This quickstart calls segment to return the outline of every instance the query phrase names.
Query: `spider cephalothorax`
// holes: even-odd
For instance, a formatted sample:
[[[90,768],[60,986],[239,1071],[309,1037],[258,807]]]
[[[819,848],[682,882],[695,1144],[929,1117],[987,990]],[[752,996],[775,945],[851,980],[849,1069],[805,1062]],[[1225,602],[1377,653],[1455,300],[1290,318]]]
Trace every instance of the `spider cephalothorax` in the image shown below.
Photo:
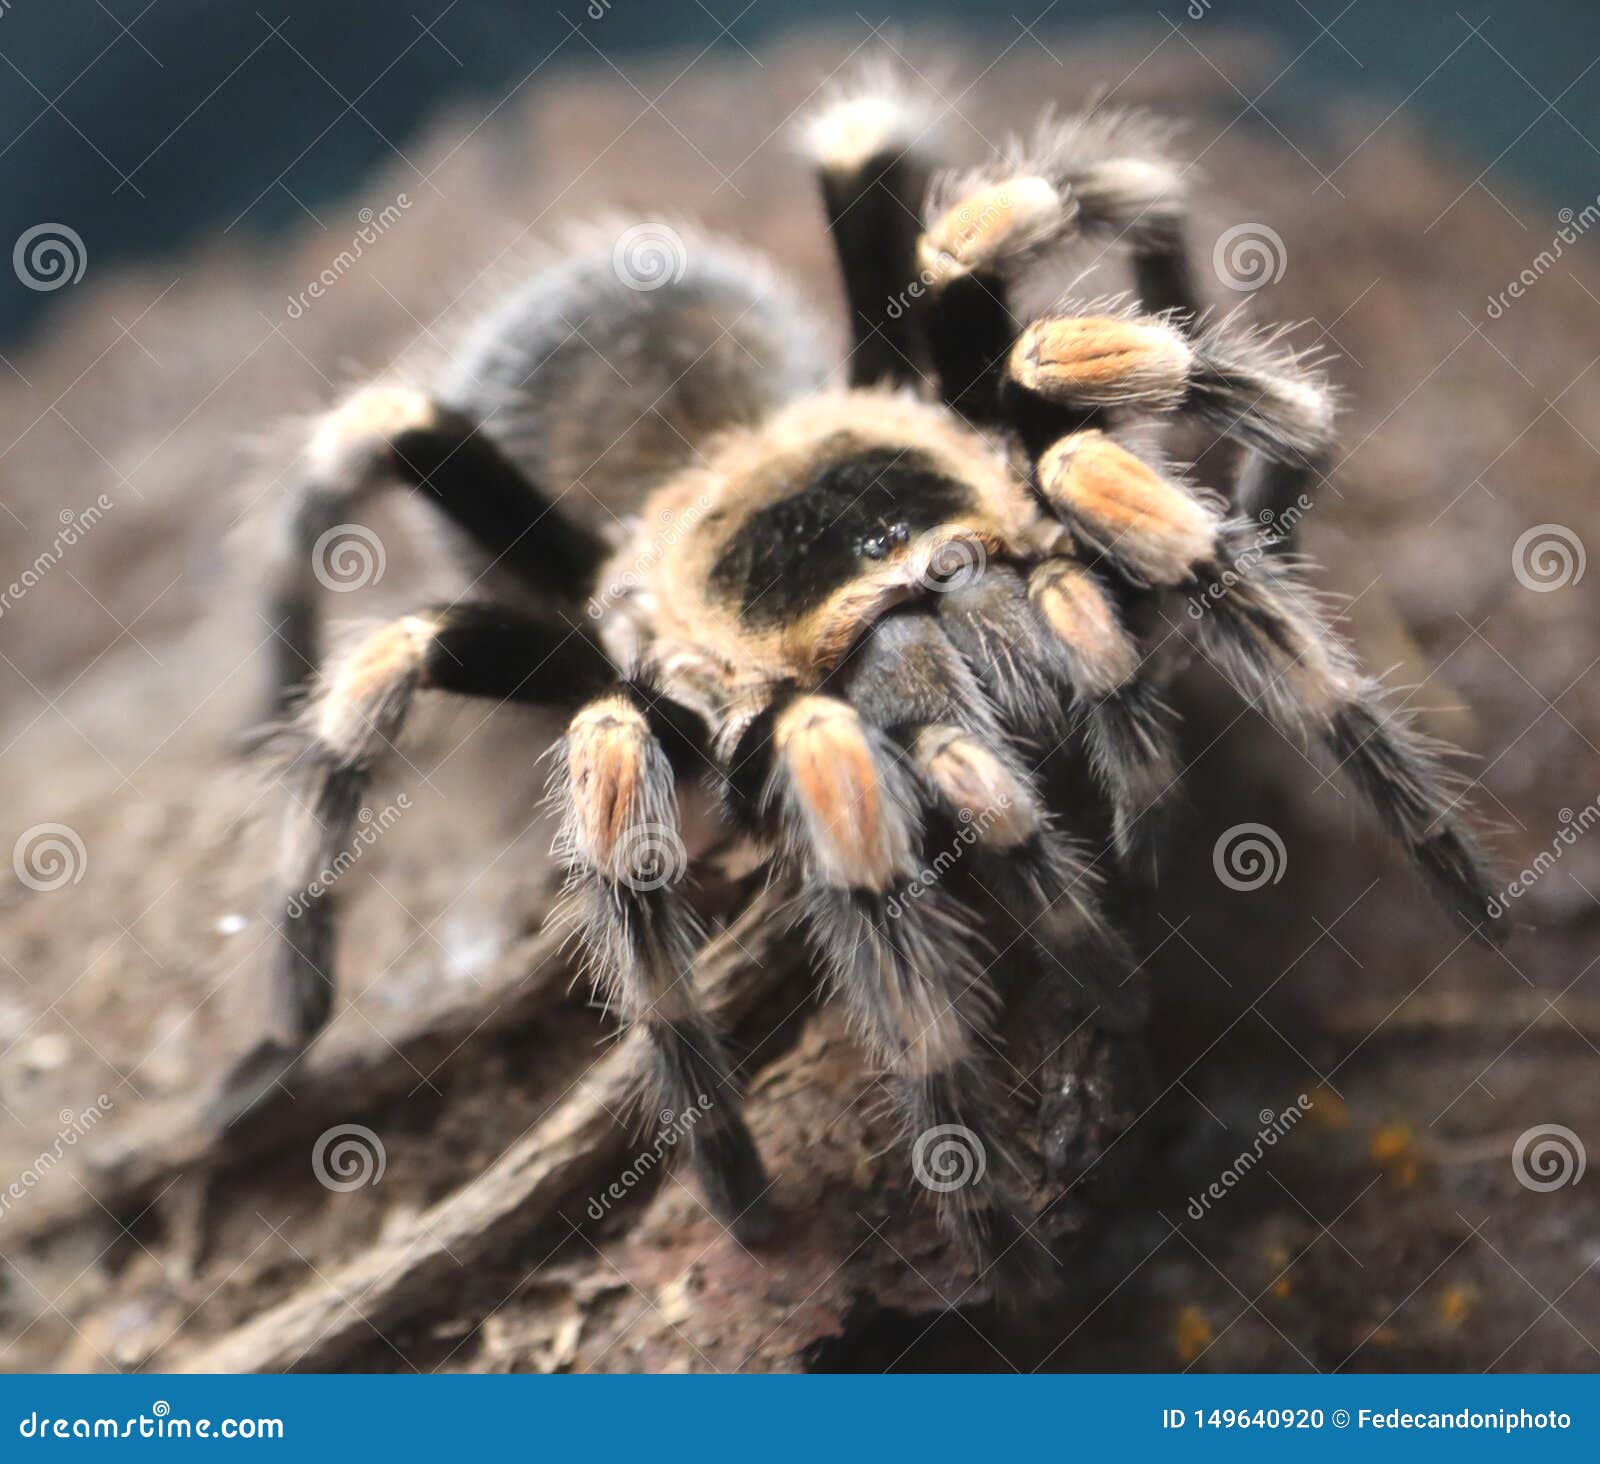
[[[1199,312],[1185,257],[1181,173],[1147,119],[1104,111],[1056,122],[973,170],[929,180],[916,104],[882,81],[844,92],[823,106],[808,132],[851,306],[852,352],[829,364],[809,318],[770,271],[731,247],[692,239],[672,280],[641,290],[610,250],[579,254],[511,297],[429,383],[368,387],[318,425],[288,518],[274,608],[282,639],[275,705],[288,709],[317,666],[311,547],[378,485],[405,482],[438,506],[505,592],[424,609],[378,631],[334,664],[297,720],[295,775],[304,784],[287,851],[290,885],[273,972],[279,1028],[239,1071],[234,1111],[325,1024],[332,1004],[334,900],[296,898],[347,841],[373,765],[421,688],[575,708],[550,777],[574,913],[596,980],[624,1019],[648,1034],[661,1106],[707,1113],[693,1134],[699,1172],[717,1211],[749,1236],[764,1229],[766,1182],[715,1030],[688,977],[698,927],[660,840],[677,840],[679,785],[707,783],[731,829],[798,882],[819,964],[890,1075],[912,1135],[958,1126],[984,1146],[985,1174],[947,1197],[947,1219],[977,1257],[1035,1251],[990,1035],[1002,992],[987,968],[981,916],[960,883],[927,878],[925,851],[935,831],[960,826],[973,851],[962,877],[1064,971],[1076,967],[1116,984],[1131,964],[1103,912],[1103,878],[1137,881],[1158,852],[1160,820],[1183,780],[1162,686],[1186,656],[1205,655],[1288,736],[1321,741],[1470,930],[1496,940],[1481,855],[1433,747],[1384,703],[1301,581],[1286,535],[1259,527],[1318,484],[1332,444],[1333,404],[1319,371],[1275,334]],[[1018,280],[1084,238],[1127,251],[1133,295],[1016,318]],[[1135,442],[1171,417],[1204,424],[1234,444],[1238,480],[1221,493],[1200,490]],[[1088,793],[1064,797],[1063,761]]]

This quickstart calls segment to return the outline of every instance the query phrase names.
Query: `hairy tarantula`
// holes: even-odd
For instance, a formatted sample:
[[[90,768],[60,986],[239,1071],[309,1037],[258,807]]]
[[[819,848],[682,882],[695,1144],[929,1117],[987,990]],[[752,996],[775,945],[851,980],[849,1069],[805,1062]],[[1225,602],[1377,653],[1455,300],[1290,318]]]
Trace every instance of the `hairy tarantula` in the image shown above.
[[[421,690],[574,708],[550,781],[577,928],[596,981],[623,1018],[648,1034],[660,1106],[713,1105],[692,1136],[695,1164],[712,1206],[742,1236],[764,1232],[768,1185],[719,1039],[687,977],[698,929],[663,843],[677,840],[679,782],[705,780],[729,824],[799,882],[818,961],[889,1073],[912,1135],[955,1124],[977,1136],[990,1160],[978,1181],[947,1194],[944,1220],[979,1266],[1029,1240],[1029,1218],[1014,1196],[989,1037],[998,1001],[971,912],[949,888],[902,898],[938,829],[975,829],[971,867],[995,900],[1067,959],[1125,975],[1133,963],[1103,912],[1102,862],[1120,882],[1144,877],[1181,778],[1163,686],[1187,656],[1204,655],[1286,735],[1319,739],[1466,927],[1494,942],[1485,864],[1436,747],[1384,704],[1304,583],[1286,534],[1268,544],[1255,521],[1314,489],[1330,459],[1335,408],[1316,365],[1272,333],[1201,313],[1186,257],[1183,179],[1161,128],[1140,114],[1097,111],[1050,122],[972,171],[934,175],[918,101],[879,78],[828,97],[805,130],[842,272],[854,340],[846,363],[828,360],[816,325],[771,271],[735,247],[696,239],[670,276],[640,289],[606,250],[572,256],[508,297],[427,384],[368,385],[318,423],[288,518],[270,618],[278,629],[275,714],[285,720],[318,669],[313,546],[378,488],[404,484],[437,507],[499,592],[414,612],[378,630],[333,664],[299,712],[284,913],[271,969],[277,1028],[242,1066],[257,1091],[292,1062],[330,1017],[336,902],[296,897],[348,842],[373,769]],[[1127,255],[1134,294],[1017,319],[1021,283],[1081,240]],[[1208,493],[1134,444],[1172,420],[1200,423],[1235,444],[1232,492]],[[1080,793],[1063,799],[1052,767],[1075,766]]]

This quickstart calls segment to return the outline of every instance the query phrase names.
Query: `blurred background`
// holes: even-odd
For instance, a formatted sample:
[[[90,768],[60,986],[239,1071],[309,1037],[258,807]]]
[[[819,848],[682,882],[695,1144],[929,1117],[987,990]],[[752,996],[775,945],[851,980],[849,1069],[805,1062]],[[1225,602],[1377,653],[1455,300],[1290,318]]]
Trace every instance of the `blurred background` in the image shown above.
[[[1361,0],[1033,0],[1025,6],[706,0],[423,1],[0,0],[0,855],[0,1368],[1005,1368],[1591,1370],[1600,1360],[1600,975],[1600,610],[1586,546],[1600,541],[1600,11],[1581,0],[1468,5]],[[1072,1295],[1032,1333],[1002,1338],[973,1303],[881,1127],[882,1092],[828,1012],[749,1039],[752,1121],[791,1212],[809,1218],[782,1274],[730,1244],[683,1183],[651,1183],[597,1223],[578,1193],[532,1187],[486,1227],[459,1206],[476,1178],[557,1117],[609,1033],[547,941],[550,831],[536,805],[550,720],[513,709],[433,708],[372,795],[405,811],[350,876],[339,1015],[266,1129],[219,1151],[195,1125],[194,1100],[254,1038],[282,789],[270,764],[238,757],[230,738],[257,711],[273,628],[259,610],[263,544],[313,414],[377,372],[421,380],[456,335],[557,248],[572,223],[659,212],[731,234],[769,253],[841,337],[844,315],[815,185],[791,147],[792,124],[830,79],[883,52],[930,89],[952,160],[976,159],[1050,105],[1145,105],[1184,121],[1197,273],[1212,304],[1296,323],[1343,393],[1343,449],[1303,533],[1365,659],[1432,728],[1468,750],[1473,802],[1492,826],[1520,929],[1504,953],[1464,945],[1350,798],[1201,674],[1181,685],[1190,804],[1138,943],[1153,984],[1159,1101],[1136,1126],[1141,1163],[1117,1214],[1079,1248]],[[326,607],[337,621],[370,621],[460,589],[428,522],[380,505],[381,572]],[[380,1183],[330,1187],[314,1158],[332,1126],[353,1124],[378,1141]],[[1270,883],[1219,883],[1217,850],[1243,824],[1270,828],[1284,852]],[[1216,1205],[1194,1200],[1304,1094],[1307,1117]],[[589,1112],[607,1140],[582,1176],[599,1185],[627,1161],[623,1131]]]
[[[207,0],[72,0],[66,5],[11,3],[0,17],[9,84],[0,95],[0,190],[8,239],[46,216],[70,220],[100,265],[237,233],[264,239],[299,226],[405,151],[443,106],[482,111],[512,103],[552,69],[628,64],[653,52],[731,57],[767,46],[798,28],[858,20],[851,0],[714,0],[656,4],[439,0],[418,12],[378,0],[288,0],[266,9]],[[1225,32],[1271,38],[1282,49],[1286,74],[1251,102],[1242,126],[1278,126],[1316,156],[1315,118],[1331,96],[1363,96],[1428,129],[1490,188],[1500,179],[1559,203],[1592,195],[1595,155],[1583,137],[1600,111],[1600,75],[1582,64],[1600,44],[1600,15],[1583,0],[1461,7],[1444,0],[1302,4],[1295,0],[1036,0],[1013,15],[958,0],[876,6],[868,17],[905,33],[958,26],[1004,48],[1036,49],[1047,36],[1078,46],[1130,22],[1224,56]],[[11,340],[49,311],[49,297],[9,292],[0,309],[0,333]]]

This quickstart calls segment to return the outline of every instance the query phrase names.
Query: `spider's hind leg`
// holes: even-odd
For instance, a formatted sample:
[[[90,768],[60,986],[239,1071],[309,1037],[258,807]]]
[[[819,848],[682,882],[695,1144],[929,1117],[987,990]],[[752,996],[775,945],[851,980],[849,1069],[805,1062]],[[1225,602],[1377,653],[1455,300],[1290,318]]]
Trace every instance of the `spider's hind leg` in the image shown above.
[[[376,492],[389,485],[408,485],[437,507],[487,556],[530,585],[580,593],[605,550],[593,534],[565,518],[475,421],[414,388],[378,384],[363,389],[319,420],[303,453],[303,471],[282,509],[264,617],[273,630],[273,663],[266,715],[267,731],[284,721],[318,670],[320,657],[319,575],[338,575],[339,530]]]
[[[931,172],[928,140],[935,126],[928,106],[885,67],[870,67],[817,107],[803,126],[802,141],[816,169],[830,229],[842,270],[852,334],[849,374],[852,386],[882,381],[916,384],[926,364],[926,348],[909,293],[915,282],[918,214]]]

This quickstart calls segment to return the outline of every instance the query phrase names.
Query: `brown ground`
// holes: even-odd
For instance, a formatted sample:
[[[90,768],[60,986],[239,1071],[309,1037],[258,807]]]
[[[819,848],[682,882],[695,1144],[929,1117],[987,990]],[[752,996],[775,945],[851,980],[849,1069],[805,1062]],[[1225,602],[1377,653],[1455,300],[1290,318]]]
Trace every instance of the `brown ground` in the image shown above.
[[[636,66],[539,75],[479,129],[482,110],[444,118],[409,154],[433,185],[399,169],[270,254],[230,243],[119,275],[90,270],[43,339],[0,380],[0,566],[17,573],[49,545],[61,515],[108,495],[115,508],[0,620],[6,840],[45,822],[69,825],[87,853],[80,882],[42,893],[0,875],[0,1178],[24,1174],[102,1094],[111,1114],[0,1218],[0,1361],[12,1368],[204,1367],[221,1335],[294,1295],[341,1282],[339,1267],[382,1238],[411,1238],[567,1091],[603,1032],[578,998],[518,1006],[529,943],[546,903],[549,832],[534,810],[546,722],[468,707],[430,716],[378,801],[406,793],[414,806],[363,858],[344,965],[348,995],[324,1054],[386,1075],[308,1089],[277,1140],[210,1178],[191,1164],[108,1206],[84,1161],[105,1144],[135,1148],[248,1043],[272,844],[272,782],[224,754],[263,674],[250,515],[288,459],[249,440],[472,313],[566,221],[610,207],[681,210],[764,247],[834,309],[820,210],[776,129],[855,38],[701,60],[660,103],[677,130],[644,107],[691,58]],[[957,1299],[962,1286],[894,1156],[861,1135],[882,1126],[858,1055],[832,1018],[813,1019],[777,1062],[756,1053],[752,1116],[793,1221],[778,1251],[750,1257],[717,1231],[685,1184],[648,1186],[596,1226],[578,1189],[536,1225],[509,1215],[488,1242],[314,1359],[327,1366],[468,1368],[1125,1367],[1588,1370],[1600,1355],[1600,1210],[1596,1177],[1544,1194],[1516,1182],[1509,1148],[1532,1125],[1562,1123],[1594,1147],[1600,1098],[1600,838],[1580,838],[1518,904],[1527,924],[1503,956],[1462,946],[1351,803],[1212,689],[1191,687],[1192,819],[1167,868],[1161,917],[1140,933],[1156,977],[1164,1101],[1143,1121],[1152,1157],[1124,1215],[1080,1250],[1070,1299],[1006,1323]],[[1269,221],[1287,243],[1287,271],[1253,306],[1262,317],[1307,317],[1339,354],[1349,455],[1306,531],[1369,659],[1408,683],[1474,753],[1508,867],[1521,867],[1600,794],[1595,577],[1537,594],[1512,577],[1512,545],[1529,526],[1555,522],[1600,545],[1592,487],[1600,433],[1599,263],[1584,246],[1495,321],[1483,307],[1555,234],[1548,208],[1469,187],[1473,174],[1379,111],[1340,111],[1304,147],[1335,174],[1332,188],[1278,135],[1238,114],[1282,64],[1217,31],[1207,66],[1187,45],[1140,38],[1063,58],[1018,46],[960,100],[957,149],[1120,76],[1116,97],[1186,114],[1208,179],[1196,253],[1237,221]],[[1217,834],[1247,819],[1276,828],[1290,852],[1281,884],[1232,895],[1211,874]],[[381,1186],[331,1194],[311,1176],[310,1140],[346,1121],[376,1129],[387,1153]],[[449,573],[385,519],[386,579],[335,611],[374,616],[421,599]],[[1199,1222],[1185,1208],[1256,1136],[1259,1110],[1281,1110],[1306,1092],[1312,1115]],[[284,307],[359,227],[402,190],[415,201],[363,262],[296,321]],[[461,1021],[448,1043],[422,1041],[441,1010]]]

